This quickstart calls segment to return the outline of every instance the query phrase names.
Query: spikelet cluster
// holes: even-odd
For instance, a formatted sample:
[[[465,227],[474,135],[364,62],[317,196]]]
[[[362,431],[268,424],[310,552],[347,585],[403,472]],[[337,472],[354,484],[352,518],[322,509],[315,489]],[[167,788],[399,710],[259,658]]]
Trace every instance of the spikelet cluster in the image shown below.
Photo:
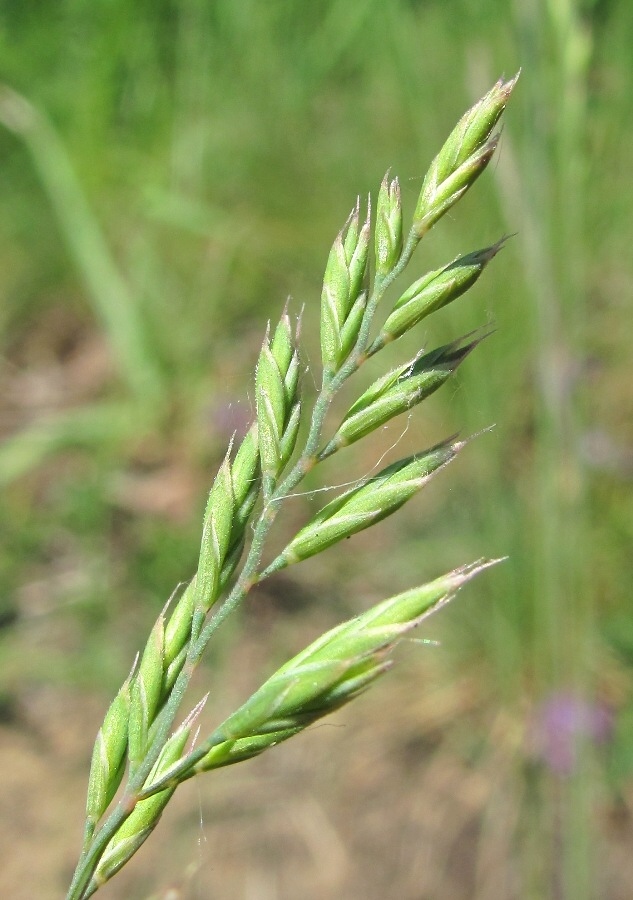
[[[279,570],[313,556],[392,515],[452,461],[465,444],[452,438],[393,463],[325,504],[269,563],[265,563],[266,541],[285,498],[313,466],[374,432],[396,416],[407,414],[448,381],[482,339],[471,335],[416,355],[380,376],[353,402],[332,432],[326,434],[328,408],[334,396],[367,359],[412,330],[426,317],[459,298],[476,283],[504,240],[460,257],[406,285],[373,333],[374,317],[388,289],[402,275],[421,239],[476,181],[491,160],[499,139],[494,130],[517,80],[500,81],[461,118],[427,171],[406,236],[399,181],[387,173],[379,189],[374,223],[369,202],[362,217],[358,200],[330,249],[323,280],[320,317],[323,386],[306,413],[298,335],[286,310],[274,330],[267,331],[257,363],[255,381],[256,420],[240,442],[231,444],[213,482],[203,520],[199,558],[194,577],[157,618],[146,645],[105,716],[95,742],[89,779],[84,845],[67,900],[85,900],[124,865],[150,835],[178,784],[197,774],[250,758],[284,741],[360,694],[389,668],[394,647],[424,617],[447,602],[460,587],[492,563],[486,560],[458,569],[423,586],[400,593],[325,634],[274,673],[244,704],[201,740],[193,730],[204,700],[178,725],[179,706],[194,669],[218,625],[245,599],[251,586]],[[120,788],[123,794],[108,819],[103,821]]]

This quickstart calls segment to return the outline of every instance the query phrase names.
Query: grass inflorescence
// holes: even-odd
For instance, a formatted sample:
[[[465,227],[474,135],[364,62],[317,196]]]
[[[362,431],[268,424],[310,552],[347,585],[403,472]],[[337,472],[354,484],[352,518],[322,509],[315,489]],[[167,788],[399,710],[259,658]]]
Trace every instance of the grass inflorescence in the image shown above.
[[[480,340],[468,336],[415,357],[379,378],[354,401],[333,434],[328,434],[328,411],[336,395],[367,360],[473,285],[501,245],[474,252],[420,278],[394,303],[377,338],[372,338],[375,314],[390,287],[402,276],[424,234],[466,193],[489,163],[499,140],[494,130],[517,81],[500,81],[462,117],[430,165],[410,225],[405,231],[398,180],[386,176],[379,190],[375,218],[368,203],[364,216],[358,201],[332,246],[324,275],[320,315],[322,380],[316,397],[308,397],[301,380],[299,333],[287,309],[266,335],[258,359],[255,379],[256,419],[238,446],[230,445],[212,485],[204,517],[198,567],[192,580],[158,617],[146,645],[106,715],[96,741],[90,773],[83,849],[66,900],[85,900],[125,865],[150,835],[178,784],[202,772],[251,758],[289,738],[359,695],[390,667],[393,648],[421,619],[450,600],[461,586],[493,562],[482,560],[395,596],[325,634],[279,669],[239,708],[208,736],[197,737],[196,725],[204,700],[179,722],[180,709],[193,672],[221,623],[244,601],[252,587],[279,570],[316,554],[395,513],[451,462],[465,444],[452,438],[395,462],[336,497],[313,516],[272,561],[266,562],[267,540],[285,499],[320,462],[381,428],[389,419],[407,412],[444,384]]]

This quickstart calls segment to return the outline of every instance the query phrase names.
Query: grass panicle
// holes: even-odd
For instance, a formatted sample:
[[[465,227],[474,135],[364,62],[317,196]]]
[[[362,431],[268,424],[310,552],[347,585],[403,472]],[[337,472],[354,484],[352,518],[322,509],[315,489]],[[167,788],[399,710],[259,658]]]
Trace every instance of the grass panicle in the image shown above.
[[[194,578],[159,616],[138,662],[107,713],[97,737],[90,776],[84,846],[66,900],[85,900],[126,864],[151,833],[178,784],[199,773],[248,759],[282,742],[359,695],[390,668],[393,649],[426,615],[448,602],[462,585],[493,563],[485,560],[456,570],[428,584],[400,593],[323,635],[276,672],[205,740],[191,746],[192,728],[205,700],[178,726],[180,711],[192,674],[219,625],[246,599],[252,586],[286,566],[307,558],[393,514],[453,459],[465,444],[452,438],[392,464],[331,501],[298,532],[273,562],[264,562],[268,537],[286,498],[314,466],[343,447],[372,433],[393,417],[410,410],[446,382],[481,339],[466,337],[415,357],[379,378],[354,401],[335,432],[326,434],[330,403],[352,375],[387,343],[411,330],[422,318],[457,298],[473,285],[503,242],[459,259],[417,280],[398,300],[376,339],[371,338],[374,315],[386,292],[405,270],[422,236],[468,190],[486,166],[497,144],[493,131],[517,80],[499,81],[460,121],[433,162],[425,179],[408,234],[403,241],[403,213],[398,179],[386,175],[379,190],[373,238],[376,275],[370,276],[369,249],[372,242],[371,203],[361,221],[359,200],[332,246],[324,275],[321,306],[322,386],[315,397],[306,397],[300,378],[298,337],[287,311],[263,341],[255,376],[256,420],[236,450],[230,446],[213,483],[204,515],[199,563]],[[108,808],[121,784],[120,799]]]

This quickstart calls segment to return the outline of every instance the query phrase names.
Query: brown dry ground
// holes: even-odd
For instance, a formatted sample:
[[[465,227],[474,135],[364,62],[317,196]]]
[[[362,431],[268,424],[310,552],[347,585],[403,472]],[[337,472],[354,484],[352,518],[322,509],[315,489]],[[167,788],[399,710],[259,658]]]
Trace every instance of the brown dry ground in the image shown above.
[[[98,894],[106,900],[177,900],[271,900],[348,898],[354,900],[520,900],[526,895],[516,847],[521,838],[522,797],[517,776],[521,736],[516,724],[499,714],[488,722],[494,750],[474,764],[467,761],[453,737],[455,720],[485,721],[472,687],[466,682],[441,687],[426,662],[407,659],[400,672],[374,692],[326,722],[256,760],[202,777],[180,788],[152,837],[127,868]],[[22,700],[13,721],[0,729],[0,764],[4,782],[0,797],[0,898],[50,900],[64,896],[80,838],[86,774],[93,738],[103,711],[103,699],[62,689],[44,688]],[[629,900],[632,882],[633,797],[629,795],[617,817],[605,803],[595,810],[603,837],[600,900]]]

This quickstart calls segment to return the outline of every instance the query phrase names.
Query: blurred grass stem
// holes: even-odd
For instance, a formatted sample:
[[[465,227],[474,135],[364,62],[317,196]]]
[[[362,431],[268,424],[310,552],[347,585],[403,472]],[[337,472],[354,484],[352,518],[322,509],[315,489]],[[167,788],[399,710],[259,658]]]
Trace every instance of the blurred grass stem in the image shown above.
[[[103,325],[118,362],[122,376],[146,413],[162,403],[164,392],[163,376],[148,343],[140,309],[110,252],[101,229],[83,191],[69,156],[58,134],[44,114],[18,93],[3,84],[0,88],[0,122],[22,139],[30,154],[43,186],[55,211],[70,253],[87,286],[94,310]]]

